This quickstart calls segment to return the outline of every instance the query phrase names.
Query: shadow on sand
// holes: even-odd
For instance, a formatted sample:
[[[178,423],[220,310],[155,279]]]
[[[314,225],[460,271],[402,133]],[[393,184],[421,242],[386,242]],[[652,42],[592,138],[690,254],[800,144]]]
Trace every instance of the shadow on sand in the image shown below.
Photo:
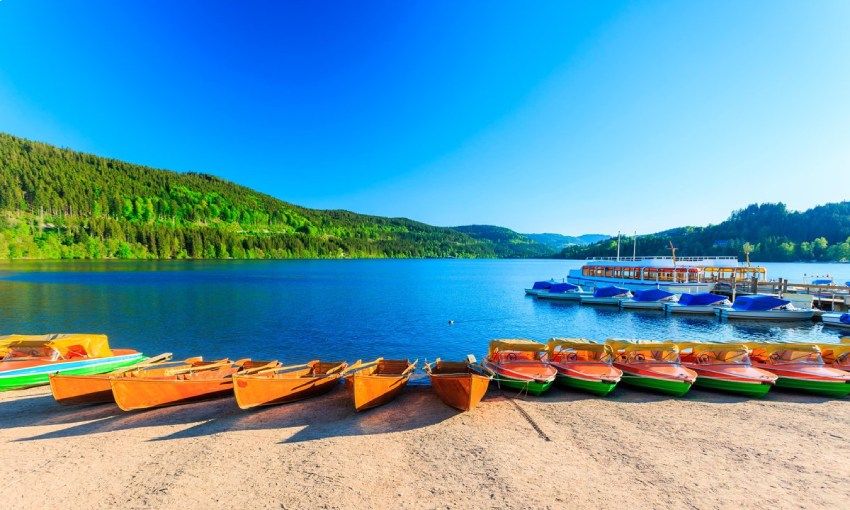
[[[341,386],[327,395],[289,404],[260,408],[249,411],[240,410],[232,398],[223,398],[143,411],[124,413],[112,404],[89,406],[65,407],[57,404],[49,394],[11,399],[0,403],[0,421],[6,429],[21,427],[65,425],[71,426],[18,440],[23,441],[71,437],[148,427],[190,425],[186,428],[151,440],[156,441],[204,436],[232,431],[284,429],[298,429],[280,442],[294,443],[332,437],[378,434],[416,429],[433,425],[455,416],[459,412],[441,403],[428,386],[416,385],[409,387],[391,403],[360,413],[354,411],[350,397]],[[746,402],[753,399],[740,396],[693,389],[685,397],[679,398],[642,391],[622,385],[606,398],[555,388],[540,397],[527,396],[512,390],[503,390],[493,385],[482,405],[507,397],[539,403],[577,402],[601,398],[615,403],[632,404],[678,400],[697,403],[725,404]],[[817,404],[833,400],[826,397],[772,390],[766,398],[754,401],[800,404]]]

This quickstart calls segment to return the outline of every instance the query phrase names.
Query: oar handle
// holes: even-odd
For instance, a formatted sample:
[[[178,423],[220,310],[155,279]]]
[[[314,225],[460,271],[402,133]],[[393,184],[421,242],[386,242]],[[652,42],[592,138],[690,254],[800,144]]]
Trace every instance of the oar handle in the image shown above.
[[[119,374],[151,366],[156,364],[165,362],[171,359],[173,353],[162,353],[162,354],[152,357],[146,359],[136,364],[118,369],[112,372],[114,374]]]
[[[418,359],[417,359],[407,367],[401,375],[405,376],[416,368],[416,364],[418,363]]]
[[[169,375],[178,375],[182,374],[215,369],[222,368],[226,366],[229,366],[233,363],[228,359],[223,360],[206,365],[196,366],[187,367],[182,369],[175,369],[170,371]]]
[[[343,373],[344,374],[357,371],[377,364],[384,360],[382,357],[371,362],[363,363],[359,360],[353,365],[347,368]]]

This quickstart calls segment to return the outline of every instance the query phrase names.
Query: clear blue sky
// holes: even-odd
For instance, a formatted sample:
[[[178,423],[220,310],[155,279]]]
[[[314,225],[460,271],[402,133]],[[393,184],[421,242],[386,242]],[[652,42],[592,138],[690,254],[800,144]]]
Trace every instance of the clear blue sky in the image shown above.
[[[426,1],[346,2],[78,1],[0,0],[0,131],[157,167],[212,173],[301,205],[407,217],[438,225],[497,224],[525,232],[649,232],[684,224],[719,223],[733,210],[753,202],[784,201],[794,209],[850,197],[850,2],[484,2]]]

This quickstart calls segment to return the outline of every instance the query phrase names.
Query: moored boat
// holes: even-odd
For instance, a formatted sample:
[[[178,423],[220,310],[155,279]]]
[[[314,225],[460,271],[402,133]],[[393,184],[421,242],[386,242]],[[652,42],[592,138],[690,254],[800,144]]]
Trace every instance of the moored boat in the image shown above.
[[[99,374],[78,375],[65,373],[55,373],[49,375],[49,382],[54,399],[59,403],[65,405],[72,405],[106,403],[114,403],[111,386],[109,379],[123,373],[135,370],[139,370],[154,365],[161,367],[171,358],[171,353],[164,353],[146,359],[136,364],[123,367],[109,373]],[[181,362],[186,364],[202,360],[199,358],[194,358]]]
[[[548,290],[555,283],[552,279],[547,281],[540,281],[534,282],[532,288],[525,288],[525,295],[531,295],[535,296],[539,294]]]
[[[792,389],[822,395],[841,398],[850,394],[850,373],[825,365],[820,349],[816,344],[798,343],[750,343],[746,345],[751,349],[750,357],[754,366],[768,371],[778,376],[776,383],[776,388]]]
[[[731,306],[717,307],[714,312],[721,318],[732,319],[777,320],[791,321],[798,320],[811,320],[814,315],[813,309],[799,309],[793,306],[790,301],[773,296],[756,294],[737,297]]]
[[[227,359],[207,362],[199,361],[176,367],[159,368],[155,367],[132,371],[109,378],[110,383],[115,401],[119,408],[125,411],[137,410],[176,405],[230,395],[233,390],[233,375],[239,372],[250,373],[279,365],[276,361],[253,361],[249,359],[238,360],[234,362]]]
[[[411,362],[407,360],[386,360],[381,357],[371,362],[365,363],[359,360],[345,371],[346,386],[352,394],[355,410],[361,411],[379,406],[390,401],[398,395],[407,384],[415,368],[417,361]]]
[[[710,293],[693,294],[685,293],[679,296],[677,302],[668,302],[664,304],[665,311],[669,313],[684,314],[697,314],[714,315],[716,307],[725,304],[730,304],[727,298],[721,295]]]
[[[637,340],[627,340],[609,339],[606,343],[611,347],[614,353],[614,366],[623,371],[621,382],[645,389],[680,397],[687,393],[697,378],[696,372],[682,366],[679,357],[679,350],[676,344],[671,342],[656,342]]]
[[[467,361],[443,361],[438,358],[435,362],[425,365],[425,371],[429,376],[432,387],[439,397],[445,404],[462,411],[468,411],[476,407],[486,393],[492,376],[482,374],[482,367],[475,366],[474,357],[470,356]]]
[[[680,352],[680,358],[683,366],[696,372],[698,376],[695,382],[695,386],[703,388],[739,394],[750,397],[760,398],[766,395],[779,377],[767,371],[753,367],[749,357],[749,350],[746,345],[739,343],[719,343],[683,342],[678,344]]]
[[[850,313],[825,313],[820,316],[824,325],[833,327],[846,329],[850,329]]]
[[[625,309],[664,310],[665,303],[675,302],[675,294],[661,289],[648,289],[644,290],[637,290],[633,292],[632,298],[620,301],[620,306]]]
[[[241,410],[260,406],[288,403],[323,394],[328,392],[338,385],[348,364],[342,361],[328,362],[314,360],[305,364],[282,367],[272,367],[250,374],[233,374],[233,388],[236,401]]]
[[[568,283],[555,283],[547,290],[537,294],[538,299],[556,300],[577,301],[583,296],[589,296],[593,293],[584,290],[579,286]]]
[[[609,345],[596,343],[583,339],[568,339],[554,338],[547,342],[547,356],[549,364],[557,370],[556,384],[568,388],[577,389],[601,396],[608,395],[617,385],[623,374],[621,370],[613,366],[613,351]]]
[[[614,286],[603,286],[595,289],[592,295],[584,295],[580,297],[580,302],[583,304],[602,305],[619,306],[622,301],[631,298],[632,294],[628,289]]]
[[[494,379],[500,387],[515,389],[528,392],[533,395],[540,395],[551,387],[557,374],[556,369],[548,364],[546,358],[546,345],[535,341],[523,339],[499,339],[490,342],[488,353],[482,364],[485,369],[494,374]]]
[[[52,334],[50,335],[12,335],[5,337],[0,345],[0,391],[49,384],[49,374],[55,373],[74,374],[95,374],[109,372],[125,366],[136,364],[145,359],[143,354],[133,349],[110,349],[106,335],[90,334]]]

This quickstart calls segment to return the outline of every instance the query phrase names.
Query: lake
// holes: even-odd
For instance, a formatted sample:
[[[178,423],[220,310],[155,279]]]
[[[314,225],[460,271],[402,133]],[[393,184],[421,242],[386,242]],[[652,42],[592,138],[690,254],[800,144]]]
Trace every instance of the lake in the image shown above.
[[[297,362],[317,358],[350,360],[375,357],[458,358],[470,352],[482,357],[491,338],[522,337],[544,340],[554,336],[584,337],[600,341],[610,337],[661,339],[817,341],[836,342],[842,332],[807,322],[794,325],[746,322],[721,323],[716,317],[692,318],[541,301],[525,296],[522,290],[536,280],[565,276],[569,268],[580,267],[581,261],[547,260],[299,260],[293,261],[108,261],[17,262],[0,264],[0,333],[99,332],[108,334],[114,347],[135,347],[149,354],[170,351],[180,358],[193,355],[268,358]],[[804,275],[832,275],[838,283],[850,280],[850,264],[783,264],[766,264],[770,278],[786,277],[793,282],[808,281]]]

